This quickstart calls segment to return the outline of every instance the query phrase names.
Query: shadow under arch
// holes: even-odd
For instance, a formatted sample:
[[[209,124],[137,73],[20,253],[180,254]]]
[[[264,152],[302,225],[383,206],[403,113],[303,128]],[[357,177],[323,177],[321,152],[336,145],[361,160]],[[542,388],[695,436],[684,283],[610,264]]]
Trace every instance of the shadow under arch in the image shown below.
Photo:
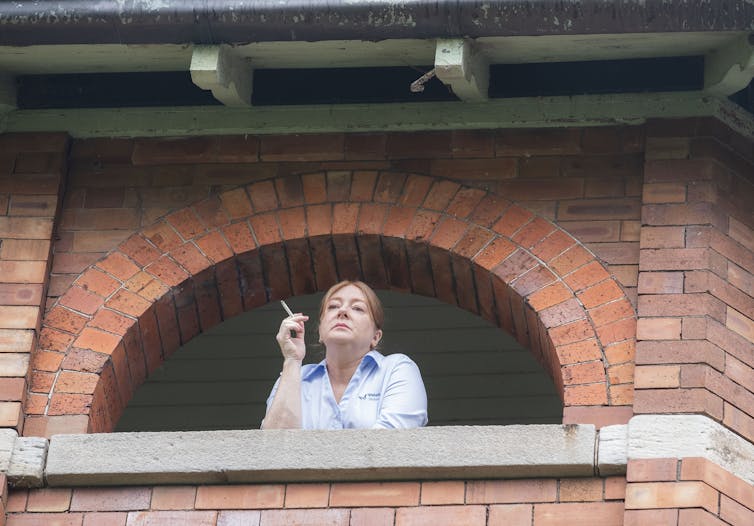
[[[138,232],[80,275],[69,288],[101,297],[100,305],[89,314],[77,312],[67,302],[76,295],[65,293],[45,316],[37,351],[54,351],[63,355],[44,410],[26,403],[27,414],[49,419],[65,417],[77,432],[111,432],[136,387],[183,343],[220,322],[273,300],[324,290],[340,279],[362,279],[376,288],[391,289],[432,297],[477,314],[515,336],[544,365],[566,407],[602,407],[615,405],[614,388],[631,389],[629,381],[616,384],[605,347],[634,341],[635,312],[622,290],[592,253],[554,223],[492,193],[440,178],[394,172],[354,173],[340,171],[311,173],[261,181],[227,191],[170,214]],[[76,380],[76,393],[67,387]]]

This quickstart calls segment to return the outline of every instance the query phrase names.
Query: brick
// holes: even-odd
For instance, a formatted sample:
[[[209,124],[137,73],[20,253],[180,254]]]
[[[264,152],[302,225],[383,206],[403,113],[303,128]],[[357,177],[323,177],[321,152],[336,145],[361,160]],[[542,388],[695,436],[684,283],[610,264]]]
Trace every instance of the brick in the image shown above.
[[[727,526],[728,523],[722,521],[715,516],[703,510],[696,508],[698,509],[683,509],[679,510],[679,517],[678,522],[679,526]]]
[[[516,232],[535,217],[532,212],[521,207],[514,205],[506,209],[504,213],[492,228],[497,232],[505,236],[511,237]]]
[[[26,382],[24,378],[0,378],[0,401],[23,401],[26,391]],[[33,375],[32,375],[32,382],[34,377]]]
[[[83,514],[79,513],[58,514],[36,513],[27,513],[22,515],[9,515],[7,519],[7,526],[82,526]]]
[[[5,260],[28,261],[32,260],[45,261],[49,259],[51,243],[49,239],[4,239],[0,250],[0,259]]]
[[[639,276],[638,286],[639,290],[639,294],[678,294],[683,292],[684,282],[684,273],[680,272],[641,272]]]
[[[279,508],[283,506],[284,498],[284,485],[265,484],[260,485],[214,486],[199,486],[197,490],[195,509],[248,509]]]
[[[217,526],[260,526],[261,511],[220,511],[218,515]]]
[[[497,133],[495,144],[496,156],[520,156],[577,154],[581,152],[581,130],[574,128],[558,129],[516,130],[502,130]]]
[[[676,340],[680,339],[681,333],[681,318],[639,318],[637,322],[637,339],[642,340]]]
[[[90,414],[93,396],[88,394],[78,394],[56,393],[51,397],[47,414],[50,415],[83,415]]]
[[[196,493],[196,487],[192,486],[157,486],[152,489],[151,510],[189,510],[193,509]]]
[[[576,292],[609,278],[609,275],[602,265],[598,261],[593,261],[567,275],[563,278],[567,285]]]
[[[486,508],[483,506],[470,506],[445,506],[413,508],[399,508],[396,512],[395,526],[416,526],[430,524],[441,526],[449,526],[461,524],[472,526],[483,526],[487,523]]]
[[[465,483],[462,481],[438,481],[436,482],[423,482],[421,485],[421,505],[456,504],[463,504],[465,496]]]
[[[557,348],[561,346],[583,341],[594,337],[594,331],[590,324],[585,320],[577,320],[577,321],[556,327],[550,330],[549,333],[553,343]]]
[[[635,369],[635,378],[634,382],[636,388],[646,388],[650,389],[657,388],[671,388],[680,387],[680,366],[674,365],[666,366],[640,366]]]
[[[605,478],[604,491],[605,500],[624,500],[625,498],[626,484],[627,482],[625,477],[616,476],[614,477],[609,477]]]
[[[624,517],[624,526],[642,526],[649,524],[660,526],[677,526],[678,513],[679,509],[654,509],[650,510],[626,510]]]
[[[156,526],[170,524],[179,524],[183,526],[215,526],[217,518],[217,512],[211,511],[146,511],[142,512],[130,512],[128,515],[127,526]]]
[[[715,212],[711,203],[701,202],[684,204],[647,204],[643,206],[641,217],[644,224],[651,225],[704,225],[716,223]]]
[[[5,512],[12,513],[21,512],[25,511],[29,490],[11,489],[9,492],[5,508]]]
[[[514,504],[510,505],[489,505],[488,526],[502,526],[507,525],[528,526],[531,524],[533,513],[533,506],[528,504]]]
[[[513,158],[497,158],[495,159],[434,159],[430,161],[430,173],[435,176],[446,178],[451,178],[457,180],[469,180],[480,181],[484,180],[493,181],[498,181],[502,179],[510,179],[516,177],[517,171],[517,160]]]
[[[559,226],[581,241],[584,242],[614,242],[620,240],[621,228],[621,221],[559,221]]]
[[[345,509],[321,509],[317,510],[266,510],[261,512],[261,519],[260,523],[266,526],[285,526],[293,524],[305,526],[313,526],[317,525],[328,526],[348,526],[349,522],[349,510]]]
[[[99,330],[89,328],[85,328],[74,342],[75,347],[83,349],[88,349],[93,351],[107,354],[111,354],[115,349],[120,341],[118,336]]]
[[[392,508],[356,508],[351,509],[349,526],[394,526],[394,522],[395,510]]]
[[[507,480],[471,481],[467,482],[466,504],[510,503],[512,504],[524,502],[555,502],[557,494],[557,481],[553,479],[525,479],[521,480]]]
[[[699,480],[703,481],[726,496],[744,504],[754,502],[754,487],[746,481],[734,475],[718,465],[703,458],[686,458],[681,461],[680,480]]]
[[[78,488],[74,489],[70,507],[70,511],[126,511],[148,509],[150,504],[151,492],[149,488],[132,487],[134,488]]]
[[[724,315],[722,302],[706,294],[670,294],[654,295],[644,294],[639,297],[637,312],[641,316],[702,316],[707,315],[715,319],[721,320]]]
[[[644,414],[651,413],[655,414],[674,413],[705,413],[716,419],[721,419],[723,415],[723,404],[721,399],[706,389],[640,389],[635,392],[634,410],[636,414]]]
[[[544,180],[520,178],[501,180],[495,185],[495,192],[509,199],[524,204],[528,199],[533,203],[540,203],[544,201],[557,201],[582,197],[584,193],[583,179],[574,177]]]
[[[636,342],[633,340],[629,340],[605,347],[604,352],[608,362],[612,364],[622,363],[630,361],[633,362],[635,358],[635,354]]]
[[[27,239],[50,240],[52,233],[52,218],[22,217],[18,217],[0,216],[0,238],[5,239]]]
[[[632,459],[628,462],[626,480],[631,483],[638,482],[651,482],[676,481],[677,477],[678,459]]]
[[[557,282],[540,289],[528,296],[527,301],[536,311],[540,311],[561,303],[573,297],[573,293],[561,282]]]
[[[644,185],[642,199],[643,203],[682,203],[686,201],[686,185],[681,182],[666,182],[664,183],[647,183]]]
[[[61,371],[55,383],[55,392],[68,393],[89,394],[93,394],[99,380],[99,375],[87,373],[83,373],[71,371]]]
[[[344,159],[344,134],[290,134],[288,135],[273,135],[260,137],[260,159],[264,161],[311,161],[340,160]]]
[[[572,385],[564,387],[564,404],[569,406],[572,405],[602,405],[607,404],[607,392],[605,383],[593,383],[595,384],[577,385]]]
[[[575,240],[568,234],[561,230],[556,230],[551,234],[536,245],[532,247],[531,251],[534,255],[547,262],[560,255],[570,248],[575,244]]]
[[[626,318],[632,318],[636,315],[633,307],[627,298],[611,302],[589,311],[589,316],[596,327],[601,327]]]
[[[84,514],[84,519],[83,526],[126,526],[128,515],[126,512],[95,512]]]
[[[603,498],[603,479],[583,479],[575,478],[573,479],[561,479],[559,486],[559,502],[584,502],[601,501]]]
[[[587,263],[594,260],[594,256],[591,254],[580,245],[577,245],[567,250],[555,258],[550,261],[550,268],[561,276],[569,273]]]
[[[44,283],[47,270],[47,261],[0,261],[0,275],[3,282],[8,283]]]
[[[449,157],[451,153],[451,133],[443,131],[441,132],[423,132],[391,133],[387,134],[387,141],[386,145],[387,157],[393,159],[404,159],[437,158]]]
[[[752,524],[754,521],[754,511],[747,507],[742,505],[735,501],[729,498],[725,495],[721,495],[720,506],[720,517],[728,523],[735,525],[734,526]]]
[[[71,489],[51,488],[45,488],[43,489],[36,489],[29,492],[26,511],[33,512],[60,512],[67,511],[69,507],[72,493]]]
[[[604,304],[605,303],[622,298],[624,294],[620,287],[612,280],[607,280],[584,290],[577,294],[579,299],[586,309],[590,309]]]
[[[663,227],[657,226],[645,226],[641,228],[640,237],[640,247],[643,249],[658,249],[681,248],[685,247],[686,229],[682,226]]]
[[[148,309],[151,303],[145,299],[127,290],[120,290],[111,298],[106,302],[105,306],[116,311],[138,318],[142,314]]]
[[[19,402],[0,402],[0,425],[4,428],[21,428],[23,425],[24,413],[22,404]]]
[[[393,506],[415,506],[419,504],[420,484],[416,482],[367,482],[365,483],[336,483],[332,484],[330,495],[330,507],[336,507]]]
[[[289,484],[286,486],[285,499],[285,508],[323,508],[328,506],[330,489],[329,484]]]
[[[454,158],[461,158],[470,157],[474,158],[483,157],[490,157],[494,155],[494,132],[486,130],[455,130],[451,132],[451,150]]]
[[[122,281],[128,279],[138,272],[139,268],[133,261],[120,252],[113,252],[101,261],[97,262],[96,266],[118,279]]]
[[[744,338],[750,342],[754,342],[754,320],[729,307],[726,307],[726,327]]]
[[[649,482],[647,483],[632,483],[627,486],[626,499],[625,504],[627,509],[681,508],[692,507],[702,507],[715,515],[718,510],[718,500],[719,494],[711,487],[701,482]]]
[[[136,234],[130,237],[119,246],[120,251],[140,266],[144,266],[157,259],[160,255],[160,251],[140,236]],[[157,232],[153,232],[153,238],[159,235]],[[171,246],[178,246],[177,242]],[[177,234],[174,239],[177,241]]]
[[[565,524],[575,524],[582,523],[588,516],[588,521],[603,526],[623,526],[623,519],[624,511],[623,504],[619,502],[610,502],[608,503],[570,503],[548,504],[535,504],[534,509],[534,525],[539,526],[559,526]]]
[[[0,329],[33,329],[37,326],[39,315],[39,308],[28,306],[4,306],[0,305]]]
[[[624,220],[639,219],[641,216],[641,204],[638,199],[630,198],[622,198],[618,199],[599,199],[565,200],[559,203],[557,215],[557,220]]]

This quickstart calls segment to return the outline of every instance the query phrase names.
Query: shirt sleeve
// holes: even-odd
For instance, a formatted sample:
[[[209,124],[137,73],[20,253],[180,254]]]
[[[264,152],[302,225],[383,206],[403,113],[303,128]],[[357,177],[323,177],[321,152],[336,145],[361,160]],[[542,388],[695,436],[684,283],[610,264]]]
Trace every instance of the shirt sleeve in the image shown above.
[[[408,356],[402,356],[390,373],[384,385],[382,396],[380,412],[373,428],[413,428],[425,426],[428,420],[427,415],[427,397],[425,387],[418,367]]]

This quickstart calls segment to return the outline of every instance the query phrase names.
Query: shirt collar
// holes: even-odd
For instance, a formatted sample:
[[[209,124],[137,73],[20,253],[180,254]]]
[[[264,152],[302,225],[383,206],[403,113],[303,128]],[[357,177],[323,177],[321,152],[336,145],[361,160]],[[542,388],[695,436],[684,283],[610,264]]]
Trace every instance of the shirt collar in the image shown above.
[[[363,366],[367,360],[374,362],[379,368],[384,360],[384,356],[376,350],[371,350],[363,357],[359,367]],[[326,371],[326,359],[324,359],[304,373],[301,379],[307,379],[317,374],[324,374]]]

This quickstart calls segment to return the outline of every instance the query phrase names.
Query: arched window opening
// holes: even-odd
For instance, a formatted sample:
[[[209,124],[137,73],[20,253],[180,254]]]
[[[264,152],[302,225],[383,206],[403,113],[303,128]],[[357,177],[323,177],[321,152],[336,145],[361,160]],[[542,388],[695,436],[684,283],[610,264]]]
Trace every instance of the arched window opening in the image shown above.
[[[377,292],[383,302],[386,315],[385,334],[379,350],[385,354],[401,352],[411,356],[420,367],[428,393],[430,425],[473,425],[561,423],[563,406],[552,381],[530,352],[504,331],[471,313],[428,297],[381,290]],[[135,393],[116,427],[116,431],[175,431],[258,428],[264,415],[266,398],[282,364],[274,337],[284,313],[276,301],[226,321],[189,341],[159,367]],[[316,317],[322,293],[288,299],[293,310],[308,313],[312,318],[307,327],[308,352],[307,363],[322,360],[323,350],[317,346]]]

